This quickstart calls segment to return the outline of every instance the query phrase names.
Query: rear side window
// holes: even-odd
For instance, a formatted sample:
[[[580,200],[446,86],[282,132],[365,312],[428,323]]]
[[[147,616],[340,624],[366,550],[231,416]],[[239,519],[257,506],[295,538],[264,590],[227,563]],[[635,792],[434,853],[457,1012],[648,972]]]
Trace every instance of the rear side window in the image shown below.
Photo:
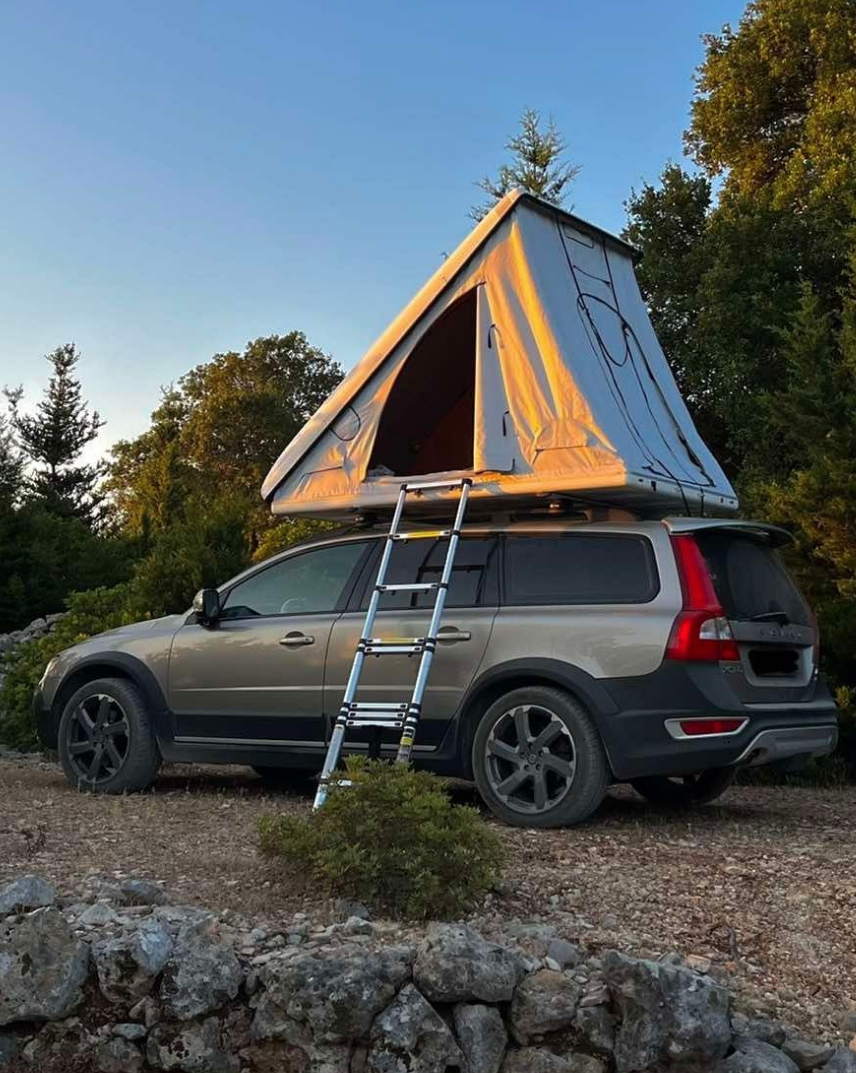
[[[497,603],[497,542],[495,538],[464,537],[459,543],[455,559],[446,602],[446,607],[470,607],[490,605]],[[389,567],[385,580],[389,584],[427,583],[440,582],[449,542],[445,540],[414,540],[394,545]],[[380,610],[432,608],[436,598],[436,590],[425,593],[400,592],[383,595]],[[374,578],[363,593],[361,607],[366,608],[370,599]]]
[[[784,616],[788,623],[810,626],[812,622],[811,611],[774,550],[758,540],[725,532],[710,531],[695,533],[696,541],[706,561],[716,591],[728,618],[737,621],[761,620],[766,616]]]
[[[644,603],[652,600],[660,588],[652,546],[646,538],[634,535],[569,533],[556,535],[508,536],[505,545],[505,603],[511,605],[544,604],[615,604]]]

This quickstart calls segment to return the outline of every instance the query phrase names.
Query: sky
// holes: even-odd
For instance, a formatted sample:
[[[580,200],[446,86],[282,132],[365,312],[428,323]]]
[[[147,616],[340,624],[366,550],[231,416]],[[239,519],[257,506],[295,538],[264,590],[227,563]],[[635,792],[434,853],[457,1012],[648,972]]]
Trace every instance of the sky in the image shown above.
[[[656,179],[667,159],[680,160],[695,68],[703,55],[700,35],[739,21],[743,0],[544,0],[537,5],[499,0],[434,0],[427,2],[244,0],[80,0],[0,0],[0,386],[22,384],[32,406],[50,375],[43,355],[68,340],[78,344],[85,395],[107,421],[95,449],[143,432],[163,386],[218,352],[240,349],[252,338],[297,329],[349,369],[472,225],[466,212],[480,197],[474,180],[496,169],[525,106],[552,117],[569,144],[568,158],[582,167],[569,199],[575,212],[609,230],[621,230],[629,190]]]

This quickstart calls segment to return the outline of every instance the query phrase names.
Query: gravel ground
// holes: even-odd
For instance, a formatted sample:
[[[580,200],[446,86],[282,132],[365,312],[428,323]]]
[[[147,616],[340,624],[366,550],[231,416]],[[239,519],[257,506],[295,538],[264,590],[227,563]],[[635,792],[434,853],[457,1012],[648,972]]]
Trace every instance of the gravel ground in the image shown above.
[[[555,924],[560,934],[594,949],[616,947],[641,956],[657,956],[670,951],[711,961],[711,973],[729,982],[742,1004],[788,1020],[813,1036],[848,1041],[836,1025],[841,1012],[856,1005],[856,791],[743,787],[732,789],[719,804],[688,813],[656,810],[628,791],[614,790],[593,822],[581,828],[544,832],[498,826],[509,850],[509,866],[501,893],[490,895],[470,921],[488,935],[500,936],[522,920]],[[267,812],[307,813],[311,806],[311,784],[289,792],[271,792],[248,768],[165,767],[154,792],[121,798],[93,797],[72,792],[55,766],[36,759],[0,757],[0,882],[27,872],[42,873],[66,893],[80,891],[86,876],[96,872],[140,875],[163,883],[175,901],[251,916],[271,926],[285,926],[298,911],[329,921],[329,904],[256,857],[255,820]],[[461,801],[475,801],[472,789],[462,785],[453,791]]]

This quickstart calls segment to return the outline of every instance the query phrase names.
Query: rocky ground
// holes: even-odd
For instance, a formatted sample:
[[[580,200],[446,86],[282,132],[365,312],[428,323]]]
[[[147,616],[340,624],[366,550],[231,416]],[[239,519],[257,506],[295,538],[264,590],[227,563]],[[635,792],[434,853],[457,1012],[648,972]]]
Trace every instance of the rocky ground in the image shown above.
[[[741,787],[730,792],[720,804],[690,814],[656,811],[625,790],[610,797],[594,822],[581,828],[547,832],[498,827],[510,852],[506,881],[472,916],[469,923],[490,938],[515,941],[542,957],[550,935],[582,945],[593,954],[612,947],[652,959],[673,951],[733,989],[738,1006],[787,1020],[812,1038],[846,1042],[856,1033],[856,850],[856,791]],[[306,813],[311,805],[311,787],[274,793],[246,768],[169,767],[150,794],[120,798],[82,797],[69,789],[57,768],[36,758],[0,757],[0,883],[29,871],[46,877],[72,901],[92,884],[91,875],[143,876],[163,884],[175,902],[206,907],[266,931],[266,942],[300,945],[332,924],[330,902],[256,856],[255,821],[266,812]],[[391,942],[406,935],[396,924],[376,922]],[[460,800],[475,800],[463,786],[455,792]],[[407,938],[418,937],[420,929],[406,929]]]

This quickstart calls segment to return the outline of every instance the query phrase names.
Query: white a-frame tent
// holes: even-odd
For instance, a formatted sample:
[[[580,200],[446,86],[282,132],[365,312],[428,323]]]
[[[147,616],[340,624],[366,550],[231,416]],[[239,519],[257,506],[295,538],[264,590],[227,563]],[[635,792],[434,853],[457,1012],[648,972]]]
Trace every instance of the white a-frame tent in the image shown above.
[[[729,482],[696,431],[653,330],[634,275],[632,251],[622,240],[531,196],[515,190],[499,202],[446,261],[292,441],[269,472],[261,492],[275,513],[343,518],[393,507],[403,479],[473,476],[472,509],[528,509],[559,497],[628,509],[641,514],[733,512],[738,504]],[[423,502],[436,502],[451,492],[427,492]]]

